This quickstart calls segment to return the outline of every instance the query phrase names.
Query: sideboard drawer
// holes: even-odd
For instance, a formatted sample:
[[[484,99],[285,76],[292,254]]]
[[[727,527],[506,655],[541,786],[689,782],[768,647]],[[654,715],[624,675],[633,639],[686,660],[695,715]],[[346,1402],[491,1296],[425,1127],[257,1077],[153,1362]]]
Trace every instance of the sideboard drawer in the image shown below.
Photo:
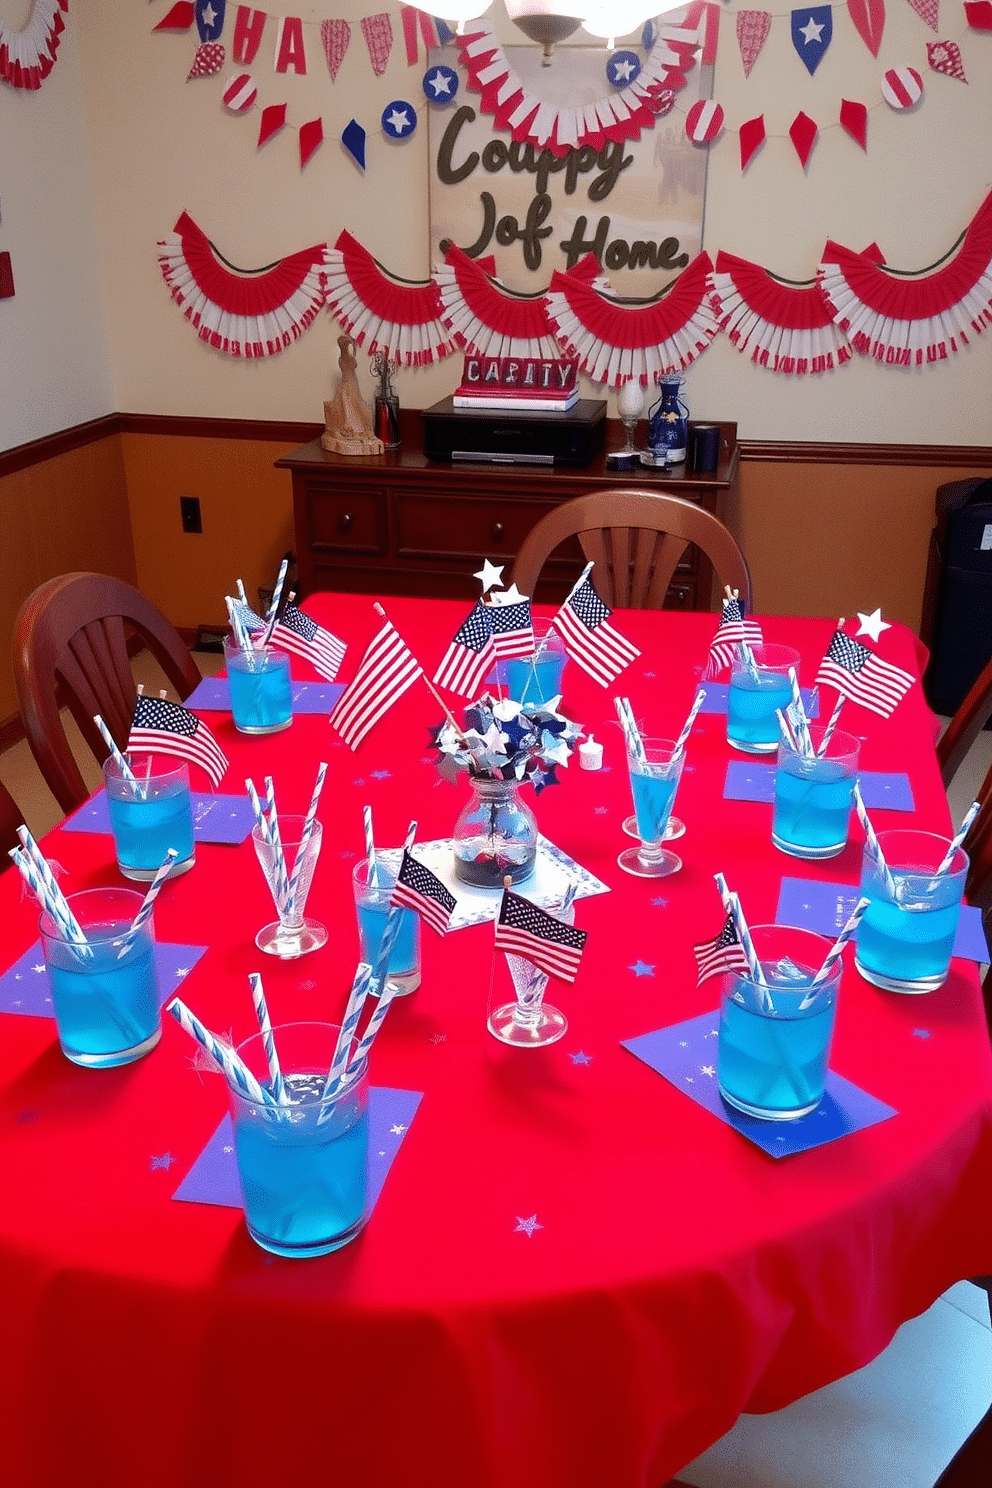
[[[446,556],[476,560],[487,555],[514,556],[528,533],[548,508],[538,503],[496,497],[483,503],[467,500],[463,495],[419,494],[399,495],[396,500],[397,522],[397,553],[402,556]]]
[[[386,489],[364,488],[331,485],[314,481],[306,483],[305,495],[310,544],[315,549],[384,554],[388,551],[388,510]]]

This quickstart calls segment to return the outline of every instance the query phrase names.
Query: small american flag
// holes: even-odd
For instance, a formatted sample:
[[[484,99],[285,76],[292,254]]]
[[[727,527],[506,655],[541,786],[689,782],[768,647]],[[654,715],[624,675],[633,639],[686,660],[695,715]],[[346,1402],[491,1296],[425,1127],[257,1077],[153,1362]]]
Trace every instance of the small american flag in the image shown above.
[[[403,905],[421,914],[438,934],[443,935],[447,930],[451,914],[457,902],[455,897],[435,874],[404,849],[401,865],[391,897],[391,903]]]
[[[764,639],[758,621],[746,619],[744,603],[738,598],[724,600],[718,629],[711,644],[702,676],[704,680],[714,679],[726,668],[732,666],[742,643],[750,646],[761,645]]]
[[[554,618],[553,624],[559,630],[569,655],[601,685],[607,687],[641,652],[608,623],[612,610],[598,597],[587,575],[566,600]]]
[[[128,741],[128,751],[160,752],[184,758],[204,769],[215,787],[219,785],[229,762],[206,724],[190,711],[171,701],[141,694],[136,699]]]
[[[528,900],[505,889],[496,926],[495,939],[496,949],[523,957],[549,974],[574,982],[588,933],[570,926]]]
[[[535,651],[535,641],[531,616],[530,599],[525,599],[505,605],[492,604],[489,608],[492,630],[492,644],[498,659],[529,656]]]
[[[334,681],[346,651],[345,644],[290,602],[274,626],[271,640],[272,644],[291,652],[309,663],[328,681]]]
[[[350,748],[356,750],[372,728],[422,674],[423,670],[390,622],[386,621],[370,643],[353,679],[342,694],[330,715],[330,722]]]
[[[886,718],[890,716],[915,679],[911,673],[884,661],[859,642],[838,629],[834,634],[816,677],[816,683],[833,686],[842,696]]]
[[[476,692],[486,673],[495,660],[492,636],[491,611],[480,599],[475,604],[469,615],[456,633],[434,675],[434,684],[470,697]]]
[[[694,950],[698,971],[697,986],[713,975],[734,970],[749,971],[748,961],[738,936],[732,915],[728,913],[722,929],[715,939],[694,945]]]

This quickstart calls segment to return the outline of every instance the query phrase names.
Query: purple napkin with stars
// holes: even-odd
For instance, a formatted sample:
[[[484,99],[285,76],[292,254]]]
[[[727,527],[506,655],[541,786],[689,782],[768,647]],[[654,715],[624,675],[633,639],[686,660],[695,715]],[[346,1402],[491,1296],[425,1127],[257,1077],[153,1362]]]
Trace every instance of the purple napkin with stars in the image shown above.
[[[294,713],[329,714],[345,689],[342,683],[293,682],[290,686]],[[204,678],[194,691],[186,700],[184,706],[196,710],[230,712],[231,708],[229,680],[223,677]]]
[[[719,1011],[715,1011],[621,1042],[623,1046],[696,1102],[774,1158],[810,1150],[895,1116],[896,1110],[832,1071],[828,1071],[824,1098],[816,1109],[805,1116],[789,1121],[764,1120],[745,1115],[726,1104],[719,1093],[717,1074]]]
[[[191,801],[195,841],[225,844],[237,844],[246,840],[255,824],[251,805],[247,797],[230,794],[191,793]],[[101,790],[62,824],[63,829],[70,831],[111,834],[109,810],[105,791]]]
[[[782,880],[775,922],[799,926],[835,938],[853,910],[859,896],[857,886],[787,877]],[[989,961],[989,953],[984,934],[981,909],[963,904],[961,910],[952,954],[982,964]]]
[[[40,939],[22,955],[0,979],[0,1011],[33,1016],[54,1017],[48,978]],[[208,947],[162,942],[155,942],[155,961],[158,978],[161,1006],[178,991],[183,980]]]
[[[422,1100],[422,1092],[374,1086],[369,1089],[368,1103],[369,1125],[369,1209],[375,1206],[393,1161]],[[230,1115],[226,1115],[173,1195],[176,1200],[242,1208],[243,1201],[234,1148],[233,1128]]]
[[[700,710],[703,714],[728,713],[728,701],[729,683],[702,681],[698,685],[705,690],[706,695]],[[819,717],[818,697],[814,702],[812,696],[814,689],[800,688],[803,704],[809,718]]]
[[[733,760],[729,762],[723,791],[725,799],[773,803],[776,765],[772,763]],[[916,808],[908,775],[900,773],[865,771],[859,772],[858,779],[866,807],[912,812]]]

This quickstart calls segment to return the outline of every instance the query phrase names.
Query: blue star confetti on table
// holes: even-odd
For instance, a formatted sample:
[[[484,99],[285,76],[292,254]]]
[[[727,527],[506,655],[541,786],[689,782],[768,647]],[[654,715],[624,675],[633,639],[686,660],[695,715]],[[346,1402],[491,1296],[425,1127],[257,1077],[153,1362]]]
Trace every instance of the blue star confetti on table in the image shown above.
[[[645,977],[653,977],[655,974],[655,965],[646,963],[639,959],[636,963],[632,964],[629,968],[638,978]]]
[[[534,1232],[545,1227],[538,1222],[536,1213],[528,1217],[521,1217],[517,1216],[517,1221],[514,1229],[514,1233],[525,1233],[529,1238],[533,1238]]]

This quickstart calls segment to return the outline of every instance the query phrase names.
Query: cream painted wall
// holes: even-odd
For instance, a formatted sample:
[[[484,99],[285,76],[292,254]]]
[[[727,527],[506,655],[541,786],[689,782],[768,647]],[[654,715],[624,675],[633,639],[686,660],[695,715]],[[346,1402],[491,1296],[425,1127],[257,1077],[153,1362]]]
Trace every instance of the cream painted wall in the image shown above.
[[[92,184],[87,142],[75,7],[60,42],[55,68],[38,91],[19,90],[0,82],[0,251],[10,252],[16,295],[0,301],[0,449],[8,449],[115,410],[115,401],[109,362],[93,210]],[[18,32],[25,24],[32,7],[23,0],[0,0],[0,22]]]
[[[223,111],[221,78],[187,80],[195,36],[151,33],[168,2],[121,6],[118,0],[89,0],[69,18],[80,37],[107,322],[118,409],[176,415],[320,420],[322,402],[336,386],[337,325],[324,313],[298,344],[257,365],[227,359],[200,343],[168,296],[156,263],[155,245],[185,207],[227,258],[242,267],[261,266],[347,228],[395,274],[422,280],[428,275],[428,160],[425,121],[407,144],[394,144],[376,133],[384,104],[400,96],[422,105],[421,66],[406,67],[397,5],[392,11],[396,41],[385,77],[374,78],[358,24],[369,0],[285,5],[275,12],[350,19],[352,44],[333,85],[317,45],[311,45],[309,77],[277,77],[272,69],[274,24],[271,20],[253,70],[264,103],[287,99],[292,122],[323,115],[326,143],[302,173],[292,128],[255,150],[259,113],[238,119]],[[711,152],[704,244],[713,255],[721,246],[795,280],[812,277],[827,237],[858,249],[876,240],[894,267],[924,269],[949,249],[989,190],[992,129],[992,40],[966,28],[960,7],[944,7],[942,35],[961,39],[968,84],[928,71],[924,45],[933,35],[909,5],[889,4],[880,58],[873,59],[838,3],[833,44],[812,79],[792,51],[787,7],[775,16],[770,37],[749,79],[744,78],[734,36],[734,6],[725,6],[714,91],[730,126]],[[912,371],[887,368],[863,360],[816,378],[790,378],[753,368],[722,335],[689,370],[685,391],[694,416],[736,418],[742,439],[873,441],[884,443],[992,443],[992,330],[944,365]],[[451,359],[434,368],[401,372],[397,389],[405,406],[424,407],[453,390],[459,363]],[[881,99],[877,82],[886,67],[913,64],[925,78],[924,102],[911,114],[895,114]],[[830,122],[843,96],[872,102],[867,154]],[[804,173],[785,134],[800,108],[819,120],[822,134]],[[745,173],[740,172],[736,126],[761,112],[771,137]],[[368,128],[368,168],[362,176],[337,140],[352,115]],[[225,41],[230,42],[236,5],[229,0]],[[645,293],[661,287],[646,276]]]

